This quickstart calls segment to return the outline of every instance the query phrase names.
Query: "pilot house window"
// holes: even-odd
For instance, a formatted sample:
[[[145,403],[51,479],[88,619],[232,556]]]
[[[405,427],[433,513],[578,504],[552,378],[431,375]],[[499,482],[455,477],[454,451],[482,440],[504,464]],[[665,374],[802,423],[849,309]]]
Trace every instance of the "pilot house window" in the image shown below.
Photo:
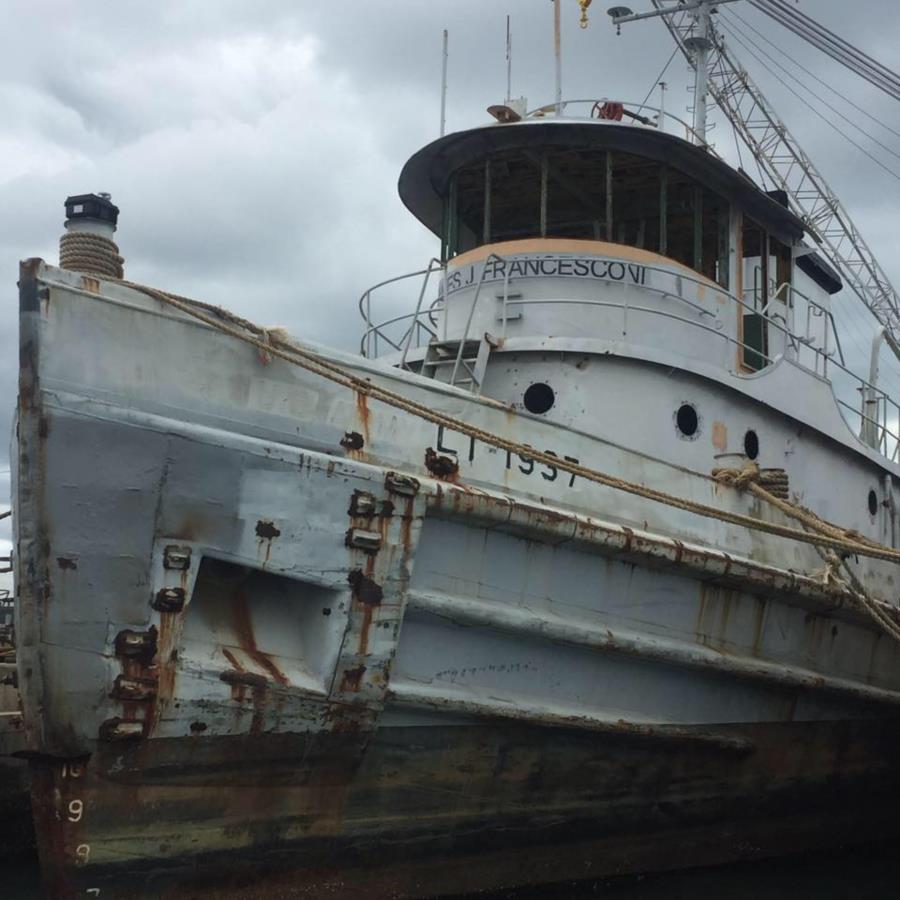
[[[728,204],[712,191],[667,165],[630,154],[594,149],[546,148],[504,150],[456,171],[446,195],[443,252],[445,259],[485,244],[526,238],[547,237],[609,241],[656,252],[682,263],[727,287],[728,277]]]

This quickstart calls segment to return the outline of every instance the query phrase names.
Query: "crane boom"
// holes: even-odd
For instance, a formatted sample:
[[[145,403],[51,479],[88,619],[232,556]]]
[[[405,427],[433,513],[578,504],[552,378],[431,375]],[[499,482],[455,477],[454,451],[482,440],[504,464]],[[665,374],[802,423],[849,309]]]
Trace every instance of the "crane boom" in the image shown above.
[[[711,49],[706,55],[707,89],[774,184],[786,192],[792,209],[804,222],[816,241],[820,243],[848,286],[862,301],[886,330],[891,346],[900,345],[900,297],[841,202],[746,71],[728,50],[723,39],[710,23]],[[696,17],[662,0],[651,0],[656,10],[669,12],[661,16],[687,61],[695,68],[696,60],[687,43],[695,26]]]

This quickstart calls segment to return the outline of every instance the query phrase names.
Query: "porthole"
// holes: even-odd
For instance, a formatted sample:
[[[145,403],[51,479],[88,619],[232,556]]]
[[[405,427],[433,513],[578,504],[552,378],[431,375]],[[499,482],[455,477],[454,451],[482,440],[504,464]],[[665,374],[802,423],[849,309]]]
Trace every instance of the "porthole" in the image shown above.
[[[870,490],[868,494],[868,508],[870,515],[875,516],[878,510],[878,500],[876,492],[874,490]]]
[[[541,414],[545,413],[551,409],[555,402],[555,394],[552,388],[548,384],[539,382],[530,385],[526,390],[524,394],[523,400],[525,408],[530,412],[536,414]]]
[[[675,416],[675,423],[680,436],[687,439],[694,439],[698,436],[699,428],[699,418],[696,410],[694,406],[688,403],[684,403],[678,409]]]
[[[759,454],[759,440],[755,431],[751,429],[746,432],[744,438],[744,451],[746,456],[751,460],[756,460]]]

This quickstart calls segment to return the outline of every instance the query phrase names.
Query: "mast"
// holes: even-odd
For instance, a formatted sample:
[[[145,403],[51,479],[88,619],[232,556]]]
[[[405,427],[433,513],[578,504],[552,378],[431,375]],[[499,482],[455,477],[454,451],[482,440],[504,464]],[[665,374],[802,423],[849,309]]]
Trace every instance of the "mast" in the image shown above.
[[[886,330],[886,341],[891,348],[900,348],[900,297],[842,203],[747,72],[731,54],[708,15],[704,26],[710,46],[704,52],[695,42],[705,36],[696,32],[702,24],[698,19],[704,7],[709,14],[713,8],[736,0],[699,0],[695,2],[671,4],[661,0],[651,0],[655,10],[634,15],[627,8],[616,7],[609,11],[617,28],[626,22],[653,17],[661,17],[689,64],[702,70],[694,84],[704,85],[773,183],[787,194],[790,205],[817,242],[821,244],[845,283],[859,298]],[[703,124],[705,92],[699,90],[695,101],[695,132]],[[706,64],[701,66],[699,52]]]
[[[560,116],[562,112],[562,86],[561,63],[561,35],[560,12],[560,0],[553,0],[554,8],[554,37],[556,90],[555,97],[555,115]]]
[[[442,43],[442,72],[441,95],[440,130],[440,136],[444,136],[446,128],[446,106],[447,84],[448,46],[448,30],[444,28]]]
[[[774,185],[786,192],[791,206],[817,241],[823,246],[848,287],[854,292],[886,330],[887,343],[892,349],[900,345],[900,297],[839,198],[746,71],[736,60],[711,24],[712,49],[707,66],[709,92],[740,135]],[[652,0],[677,44],[691,65],[695,64],[689,43],[695,24],[682,7],[666,7],[662,0]]]
[[[701,2],[693,14],[695,24],[694,35],[688,39],[691,43],[689,47],[694,53],[694,67],[695,71],[693,137],[694,143],[702,146],[706,144],[707,122],[708,75],[707,68],[710,51],[712,47],[711,37],[710,2]]]
[[[507,87],[505,101],[507,105],[512,98],[511,85],[512,59],[512,47],[511,28],[510,15],[506,16],[506,52],[507,74]]]

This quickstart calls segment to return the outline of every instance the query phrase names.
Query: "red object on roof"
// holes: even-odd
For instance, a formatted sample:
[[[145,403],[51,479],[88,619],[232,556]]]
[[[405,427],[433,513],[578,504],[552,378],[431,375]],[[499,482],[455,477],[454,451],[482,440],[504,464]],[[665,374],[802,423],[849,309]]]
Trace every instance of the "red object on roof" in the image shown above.
[[[622,103],[609,101],[604,103],[598,107],[595,103],[595,109],[597,109],[597,117],[601,119],[617,121],[621,121],[624,113],[624,107]]]

